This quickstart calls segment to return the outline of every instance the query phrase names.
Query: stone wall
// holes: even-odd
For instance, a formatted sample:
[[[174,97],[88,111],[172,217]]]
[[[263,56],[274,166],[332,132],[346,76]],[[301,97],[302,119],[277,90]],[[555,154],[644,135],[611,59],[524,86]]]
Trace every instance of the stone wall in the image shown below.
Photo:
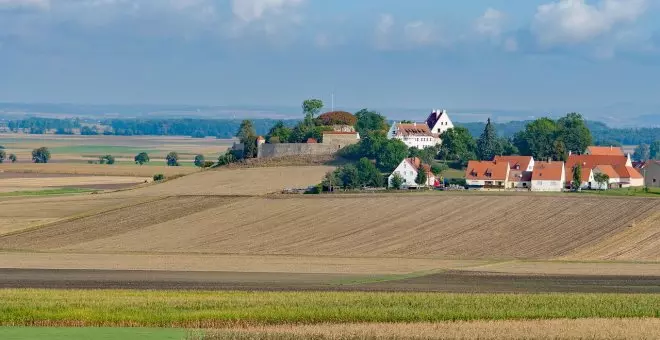
[[[359,142],[359,140],[355,134],[323,134],[323,144],[336,145],[339,149],[349,145],[355,144]]]
[[[258,158],[272,158],[288,156],[307,155],[330,155],[335,153],[339,150],[339,146],[330,144],[298,143],[280,143],[278,144],[261,144],[258,148]]]

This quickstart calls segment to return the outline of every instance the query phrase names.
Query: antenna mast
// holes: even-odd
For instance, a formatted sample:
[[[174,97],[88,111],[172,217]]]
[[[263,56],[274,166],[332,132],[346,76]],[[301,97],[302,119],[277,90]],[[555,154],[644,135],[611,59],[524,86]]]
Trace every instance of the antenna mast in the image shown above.
[[[335,101],[335,97],[334,90],[331,95],[331,111],[335,112],[334,111]]]

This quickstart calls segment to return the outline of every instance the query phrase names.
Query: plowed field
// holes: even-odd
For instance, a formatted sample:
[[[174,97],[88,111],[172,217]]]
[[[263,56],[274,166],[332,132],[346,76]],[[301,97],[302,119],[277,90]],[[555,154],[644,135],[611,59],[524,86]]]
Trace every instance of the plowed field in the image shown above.
[[[138,252],[223,253],[227,254],[402,257],[423,257],[469,259],[544,259],[569,256],[583,249],[590,249],[637,226],[660,225],[660,200],[623,198],[527,196],[374,195],[367,197],[342,197],[248,198],[195,197],[171,198],[52,225],[44,228],[0,238],[0,249],[51,250],[85,252]],[[644,250],[639,247],[653,247],[654,242],[640,243],[635,252],[659,261],[653,250]]]

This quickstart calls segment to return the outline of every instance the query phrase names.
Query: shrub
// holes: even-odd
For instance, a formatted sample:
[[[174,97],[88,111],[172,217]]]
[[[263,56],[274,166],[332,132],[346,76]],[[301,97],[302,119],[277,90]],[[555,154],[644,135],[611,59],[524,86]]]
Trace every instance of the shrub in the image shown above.
[[[178,153],[174,152],[170,152],[166,157],[166,162],[168,166],[178,166],[180,165],[178,161],[179,158]]]
[[[202,167],[204,168],[208,168],[213,167],[215,163],[212,161],[205,161]]]
[[[51,156],[49,149],[45,147],[41,147],[32,151],[32,159],[34,163],[46,163],[50,160]]]
[[[318,116],[317,120],[323,125],[345,125],[354,126],[357,122],[357,117],[349,112],[341,111],[333,111],[331,112],[327,112]]]
[[[146,152],[142,152],[140,153],[134,157],[134,160],[136,164],[142,165],[149,162],[150,160],[148,155]]]
[[[164,174],[157,174],[153,176],[153,180],[156,181],[163,181],[165,178]]]
[[[12,153],[13,154],[10,154],[8,159],[13,163],[14,163],[18,160],[17,159],[16,155]]]
[[[106,164],[111,165],[115,163],[115,159],[114,156],[110,155],[107,155],[99,157],[99,163],[102,164]]]

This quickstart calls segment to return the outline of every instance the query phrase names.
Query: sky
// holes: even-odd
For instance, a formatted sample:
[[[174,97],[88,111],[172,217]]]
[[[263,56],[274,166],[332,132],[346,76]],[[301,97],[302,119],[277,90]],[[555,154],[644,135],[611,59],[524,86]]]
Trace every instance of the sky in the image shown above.
[[[460,108],[512,110],[577,110],[612,106],[641,105],[660,107],[657,94],[660,75],[660,21],[654,20],[660,13],[660,0],[220,0],[0,0],[0,101],[102,104],[297,105],[305,98],[316,97],[329,102],[334,91],[337,107]]]

